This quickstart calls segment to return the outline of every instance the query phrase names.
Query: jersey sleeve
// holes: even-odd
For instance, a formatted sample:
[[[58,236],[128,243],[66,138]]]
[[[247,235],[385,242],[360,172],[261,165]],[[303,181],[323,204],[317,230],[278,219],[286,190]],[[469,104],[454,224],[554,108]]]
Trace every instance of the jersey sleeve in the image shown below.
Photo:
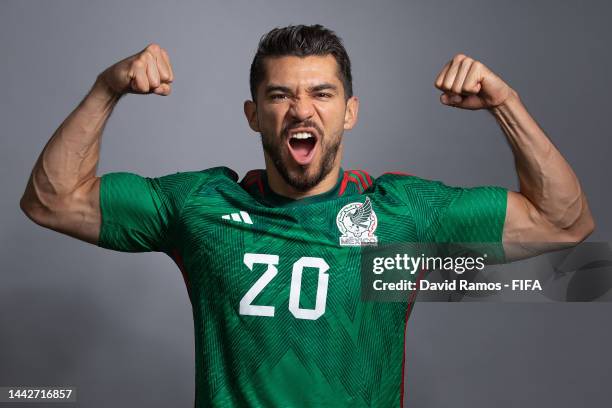
[[[467,256],[486,256],[486,263],[506,263],[506,256],[502,240],[505,220],[507,200],[507,189],[501,187],[487,186],[467,188],[459,187],[451,187],[441,184],[441,188],[448,196],[448,205],[443,208],[438,219],[432,226],[431,234],[434,242],[449,244],[439,247],[443,254],[456,257]]]
[[[504,262],[505,257],[502,240],[507,206],[507,189],[495,186],[465,187],[449,186],[439,181],[428,180],[413,176],[381,176],[384,188],[404,210],[398,215],[411,218],[420,242],[451,245],[436,245],[439,251],[456,255],[473,251],[487,253],[489,262]],[[453,244],[470,244],[468,245],[452,245]]]
[[[192,191],[198,186],[201,179],[201,172],[187,172],[177,173],[155,178],[145,177],[129,172],[115,172],[102,175],[100,186],[100,209],[102,219],[98,243],[99,247],[125,252],[140,252],[157,251],[161,252],[167,249],[172,238],[172,228],[177,219],[184,204]]]
[[[385,174],[376,180],[381,185],[386,193],[392,196],[392,200],[404,209],[401,215],[412,218],[420,240],[426,242],[501,242],[506,212],[507,190],[501,187],[491,186],[474,187],[470,188],[449,186],[439,181],[427,180],[414,176]]]
[[[501,243],[506,212],[507,196],[507,189],[499,187],[488,186],[468,188],[443,186],[449,196],[448,204],[440,213],[439,219],[432,227],[432,234],[435,242],[480,243]]]

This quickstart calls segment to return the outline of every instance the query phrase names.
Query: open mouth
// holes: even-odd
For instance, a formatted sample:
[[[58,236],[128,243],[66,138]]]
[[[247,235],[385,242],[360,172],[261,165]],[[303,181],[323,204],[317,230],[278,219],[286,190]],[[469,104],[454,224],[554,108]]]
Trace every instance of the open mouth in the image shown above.
[[[289,150],[293,158],[298,164],[303,165],[310,164],[314,156],[317,144],[317,137],[315,133],[311,131],[305,130],[292,131],[289,136],[288,142]]]

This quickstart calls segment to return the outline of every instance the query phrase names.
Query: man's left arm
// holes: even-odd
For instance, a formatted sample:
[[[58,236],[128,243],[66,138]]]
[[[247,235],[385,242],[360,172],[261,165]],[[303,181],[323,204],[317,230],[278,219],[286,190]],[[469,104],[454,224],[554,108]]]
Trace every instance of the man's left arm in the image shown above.
[[[506,215],[503,231],[503,240],[507,259],[518,259],[546,251],[574,245],[584,240],[594,229],[594,221],[578,179],[568,163],[528,112],[515,91],[482,63],[459,53],[446,64],[436,79],[435,86],[444,92],[440,97],[441,102],[446,105],[469,110],[486,109],[492,113],[506,136],[513,151],[520,187],[519,192],[508,191]]]

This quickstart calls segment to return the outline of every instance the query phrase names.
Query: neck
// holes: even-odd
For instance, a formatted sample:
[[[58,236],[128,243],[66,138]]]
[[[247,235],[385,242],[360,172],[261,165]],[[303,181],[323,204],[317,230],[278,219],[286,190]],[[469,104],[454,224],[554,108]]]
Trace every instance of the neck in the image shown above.
[[[275,166],[267,155],[265,155],[266,172],[269,186],[272,191],[276,194],[294,199],[299,199],[324,193],[332,189],[336,184],[339,176],[340,166],[340,153],[336,157],[332,170],[316,185],[305,191],[301,191],[296,189],[287,183],[277,170]]]

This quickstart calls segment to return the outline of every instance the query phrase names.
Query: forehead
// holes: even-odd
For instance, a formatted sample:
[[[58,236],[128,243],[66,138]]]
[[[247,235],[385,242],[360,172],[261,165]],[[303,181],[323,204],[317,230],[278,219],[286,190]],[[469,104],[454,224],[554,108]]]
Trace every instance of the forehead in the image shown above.
[[[338,74],[338,65],[335,59],[332,55],[326,55],[324,56],[311,56],[301,57],[295,56],[267,57],[264,61],[265,71],[264,84],[269,83],[286,86],[315,85],[324,82],[341,84]]]

